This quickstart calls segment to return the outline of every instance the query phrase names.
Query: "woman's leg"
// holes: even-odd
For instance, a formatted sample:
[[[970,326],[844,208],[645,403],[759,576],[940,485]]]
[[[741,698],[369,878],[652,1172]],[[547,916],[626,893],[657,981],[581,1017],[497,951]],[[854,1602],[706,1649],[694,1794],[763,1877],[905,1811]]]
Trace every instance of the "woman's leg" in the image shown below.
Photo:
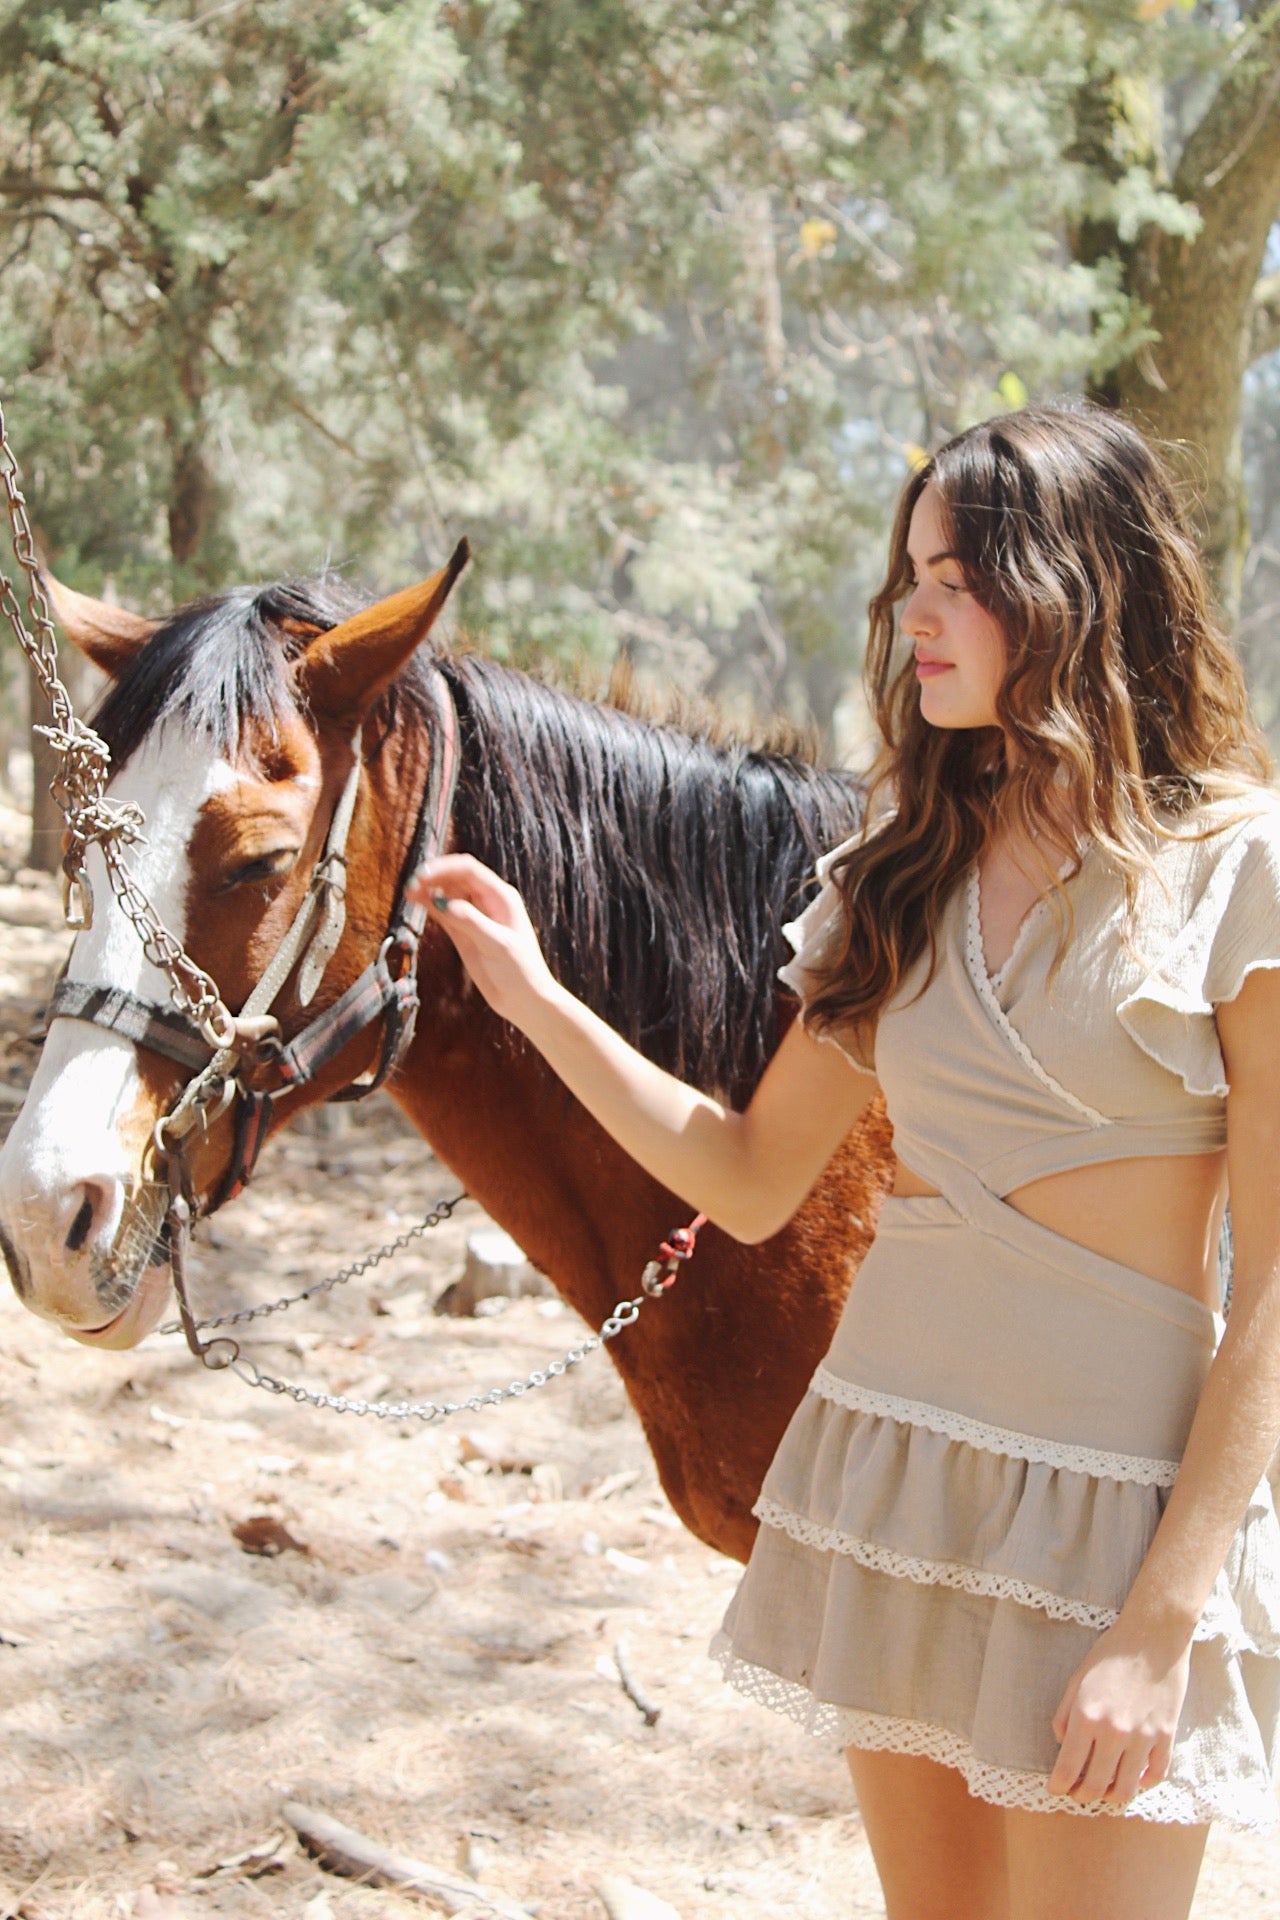
[[[1003,1810],[972,1797],[960,1773],[926,1758],[849,1749],[847,1756],[864,1825],[885,1896],[887,1920],[1012,1920],[1008,1903]],[[1081,1908],[1071,1918],[1080,1920]]]
[[[1190,1911],[1209,1827],[1183,1826],[1131,1818],[1009,1811],[1005,1816],[1011,1913],[1014,1920],[1144,1920],[1185,1920]]]

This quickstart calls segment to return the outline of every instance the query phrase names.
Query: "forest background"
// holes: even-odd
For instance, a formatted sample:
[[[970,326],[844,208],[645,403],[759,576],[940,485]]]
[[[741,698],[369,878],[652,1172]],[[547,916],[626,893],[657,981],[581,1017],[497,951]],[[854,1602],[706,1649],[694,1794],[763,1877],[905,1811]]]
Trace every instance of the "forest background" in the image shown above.
[[[743,712],[815,722],[831,751],[860,752],[855,682],[892,499],[913,462],[959,426],[1034,398],[1082,392],[1123,408],[1177,448],[1222,602],[1239,638],[1260,719],[1280,745],[1280,8],[1235,0],[402,0],[0,0],[0,384],[41,541],[62,579],[154,612],[223,583],[338,567],[385,591],[425,574],[463,531],[476,549],[459,610],[472,640],[512,660],[617,661]],[[25,743],[26,687],[9,650],[0,750]]]

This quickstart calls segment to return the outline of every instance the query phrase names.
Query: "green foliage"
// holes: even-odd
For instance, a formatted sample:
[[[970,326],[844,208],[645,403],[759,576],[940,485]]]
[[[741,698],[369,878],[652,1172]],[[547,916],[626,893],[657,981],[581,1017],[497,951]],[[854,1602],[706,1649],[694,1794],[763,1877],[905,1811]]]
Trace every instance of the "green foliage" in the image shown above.
[[[509,655],[628,652],[764,704],[829,705],[829,660],[854,665],[889,504],[918,447],[980,415],[1101,376],[1152,337],[1120,256],[1141,234],[1195,234],[1196,210],[1178,203],[1140,106],[1162,87],[1208,85],[1233,36],[1226,19],[1169,10],[1144,20],[1106,0],[734,0],[269,0],[212,10],[191,0],[8,0],[0,23],[0,368],[44,540],[68,579],[156,606],[221,581],[345,564],[388,587],[428,568],[463,529],[479,550],[461,598],[464,621]],[[1118,248],[1083,261],[1074,234],[1112,231]],[[1082,102],[1102,116],[1084,141]]]

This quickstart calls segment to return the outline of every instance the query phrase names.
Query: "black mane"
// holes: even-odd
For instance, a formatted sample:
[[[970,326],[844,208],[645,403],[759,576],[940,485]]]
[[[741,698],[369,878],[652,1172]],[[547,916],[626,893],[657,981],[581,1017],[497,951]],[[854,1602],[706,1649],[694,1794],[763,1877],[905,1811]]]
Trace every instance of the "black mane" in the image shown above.
[[[185,606],[166,620],[107,689],[92,722],[109,747],[114,768],[121,769],[155,726],[170,716],[179,716],[198,734],[209,737],[219,751],[233,754],[246,727],[269,726],[273,715],[295,706],[287,670],[288,657],[302,641],[289,645],[290,622],[299,630],[327,630],[368,604],[335,575],[323,575],[311,580],[230,589]]]
[[[453,840],[520,887],[552,968],[563,982],[646,1054],[690,1083],[744,1104],[777,1042],[775,969],[786,952],[779,924],[803,905],[816,855],[850,831],[860,812],[859,785],[853,775],[818,770],[800,754],[771,752],[696,730],[655,723],[541,683],[481,656],[434,655],[459,712],[462,749]],[[229,751],[245,729],[292,703],[280,622],[327,629],[360,605],[338,581],[323,579],[226,593],[180,611],[160,629],[107,694],[95,721],[121,766],[158,720],[175,713]],[[389,697],[388,720],[401,704],[421,721],[430,713],[422,657],[409,665]]]

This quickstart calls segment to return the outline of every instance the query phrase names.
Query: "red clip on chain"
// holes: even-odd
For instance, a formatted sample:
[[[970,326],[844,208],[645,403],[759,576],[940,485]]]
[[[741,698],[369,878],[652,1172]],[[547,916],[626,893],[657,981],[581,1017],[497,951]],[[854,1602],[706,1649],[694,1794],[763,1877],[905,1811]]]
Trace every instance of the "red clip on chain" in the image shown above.
[[[658,1297],[675,1283],[681,1264],[691,1259],[696,1249],[697,1234],[707,1222],[706,1214],[698,1214],[688,1226],[674,1229],[667,1240],[660,1244],[660,1259],[650,1261],[644,1270],[641,1284],[645,1293],[652,1297]]]

